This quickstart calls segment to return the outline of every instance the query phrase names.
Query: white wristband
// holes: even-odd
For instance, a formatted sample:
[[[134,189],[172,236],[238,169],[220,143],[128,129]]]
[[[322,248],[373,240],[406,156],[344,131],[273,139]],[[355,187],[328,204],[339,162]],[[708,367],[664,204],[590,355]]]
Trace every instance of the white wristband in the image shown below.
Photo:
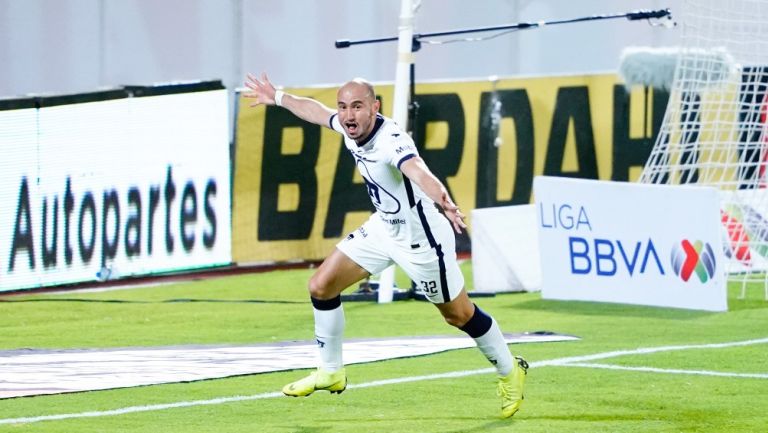
[[[275,105],[280,106],[282,106],[282,99],[284,95],[284,92],[281,90],[276,90],[274,98],[275,102]]]

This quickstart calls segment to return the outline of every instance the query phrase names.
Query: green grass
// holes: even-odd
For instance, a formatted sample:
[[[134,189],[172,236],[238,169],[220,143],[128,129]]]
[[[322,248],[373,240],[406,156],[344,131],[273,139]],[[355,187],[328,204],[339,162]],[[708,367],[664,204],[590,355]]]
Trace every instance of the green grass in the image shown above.
[[[349,390],[340,396],[321,393],[305,399],[272,398],[117,415],[0,426],[0,432],[301,432],[305,433],[372,432],[679,432],[766,431],[768,379],[718,377],[565,367],[542,367],[530,369],[525,405],[512,420],[497,420],[498,405],[492,375],[476,375]],[[5,297],[0,307],[0,349],[153,346],[192,344],[251,343],[311,339],[313,329],[311,309],[305,288],[311,269],[235,276],[98,293],[54,293]],[[484,309],[494,315],[506,332],[548,330],[582,336],[582,341],[510,346],[515,354],[522,354],[531,362],[642,347],[729,342],[768,337],[768,302],[762,300],[763,289],[750,289],[746,300],[737,299],[738,289],[731,288],[727,314],[597,303],[545,301],[537,294],[519,294],[473,299]],[[278,391],[282,385],[306,373],[291,371],[179,384],[0,400],[0,419],[105,410],[135,406],[250,395]],[[443,322],[435,308],[425,302],[406,301],[383,305],[372,303],[346,303],[347,338],[417,335],[463,335]],[[718,349],[700,349],[618,357],[595,361],[610,365],[768,374],[768,344]],[[378,380],[484,368],[489,365],[475,348],[419,357],[348,366],[348,375],[353,385]]]

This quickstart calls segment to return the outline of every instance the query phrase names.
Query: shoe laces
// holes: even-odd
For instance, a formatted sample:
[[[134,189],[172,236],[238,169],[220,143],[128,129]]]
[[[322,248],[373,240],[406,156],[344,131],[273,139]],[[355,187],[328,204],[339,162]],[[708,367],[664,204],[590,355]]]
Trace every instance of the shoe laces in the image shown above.
[[[515,361],[517,361],[519,366],[523,369],[525,374],[527,374],[527,369],[528,371],[529,366],[526,360],[521,357],[514,357]]]
[[[511,398],[512,390],[512,384],[509,383],[502,380],[499,380],[497,387],[497,396],[501,397],[505,399],[509,399]]]

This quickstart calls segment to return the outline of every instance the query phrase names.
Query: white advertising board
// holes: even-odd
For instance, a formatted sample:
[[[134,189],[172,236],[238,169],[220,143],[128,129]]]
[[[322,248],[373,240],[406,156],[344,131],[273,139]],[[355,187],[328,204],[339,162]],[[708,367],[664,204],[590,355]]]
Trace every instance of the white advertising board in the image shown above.
[[[504,206],[476,209],[471,211],[472,233],[472,263],[474,288],[475,292],[503,292],[536,291],[541,290],[541,269],[538,250],[537,215],[534,204],[524,205]]]
[[[127,98],[0,112],[0,156],[4,162],[0,180],[0,291],[4,291],[94,280],[101,269],[110,268],[115,276],[138,275],[230,263],[230,175],[227,90],[207,91]],[[11,122],[6,120],[22,114],[30,117]]]
[[[720,224],[718,191],[712,188],[689,186],[664,186],[550,177],[537,177],[534,181],[534,192],[537,211],[543,283],[542,297],[548,299],[597,301],[717,311],[727,311],[726,282]]]

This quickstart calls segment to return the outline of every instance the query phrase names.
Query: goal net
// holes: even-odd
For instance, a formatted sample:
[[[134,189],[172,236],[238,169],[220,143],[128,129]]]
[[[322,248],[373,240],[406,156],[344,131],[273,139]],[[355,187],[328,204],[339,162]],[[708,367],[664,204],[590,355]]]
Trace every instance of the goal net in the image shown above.
[[[640,182],[658,184],[690,184],[716,187],[720,190],[722,230],[727,260],[728,281],[741,283],[742,297],[749,283],[761,283],[768,297],[768,151],[768,134],[766,128],[768,81],[768,0],[686,0],[675,14],[682,31],[681,47],[676,52],[676,66],[670,90],[670,100],[659,135],[641,176]]]

